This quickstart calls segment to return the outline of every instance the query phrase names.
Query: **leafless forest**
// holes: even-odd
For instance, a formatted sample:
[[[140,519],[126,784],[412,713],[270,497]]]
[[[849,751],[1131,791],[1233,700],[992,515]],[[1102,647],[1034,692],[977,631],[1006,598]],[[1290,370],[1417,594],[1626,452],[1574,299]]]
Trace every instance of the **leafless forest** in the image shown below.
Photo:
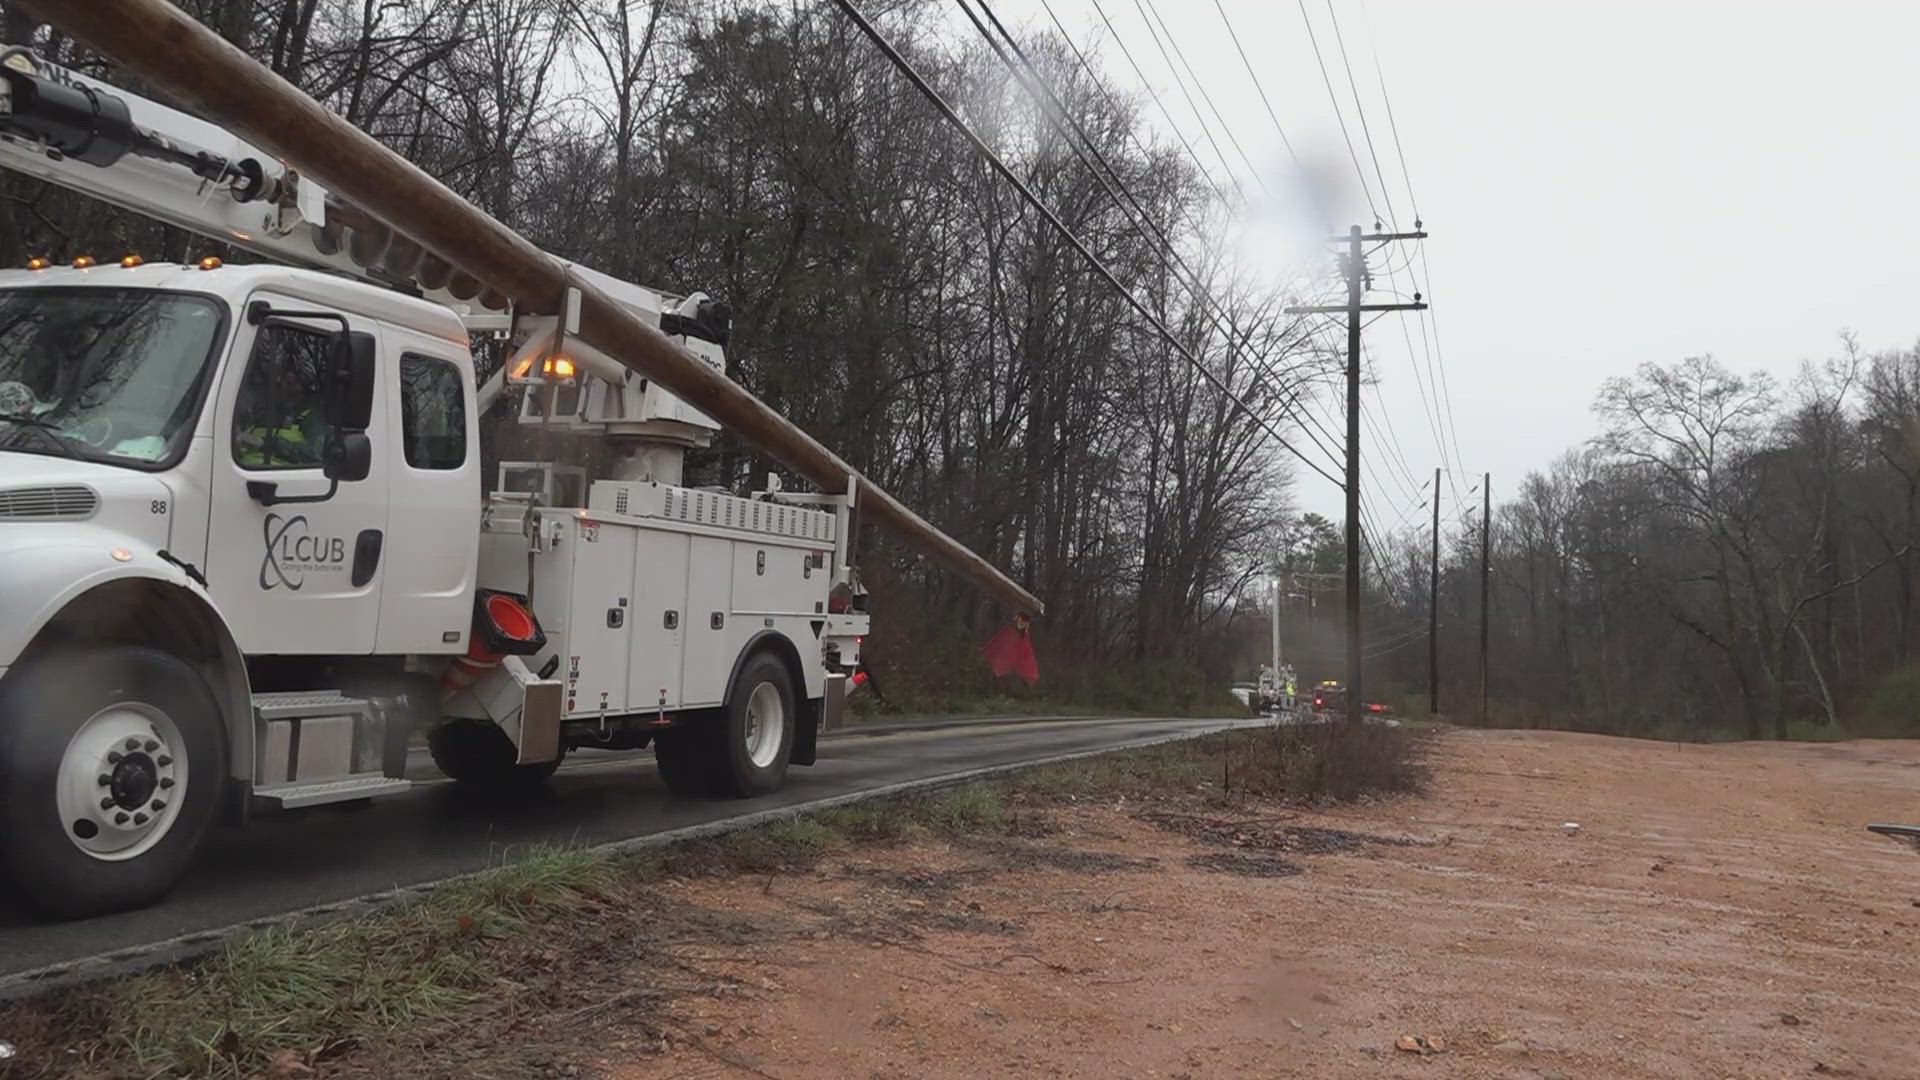
[[[1339,571],[1338,524],[1296,512],[1292,482],[1321,484],[1159,337],[986,165],[830,4],[707,0],[175,0],[201,20],[545,248],[632,281],[724,297],[737,310],[729,373],[943,528],[1012,572],[1050,605],[1037,633],[1046,691],[1111,706],[1163,706],[1169,686],[1218,688],[1264,655],[1271,572]],[[1741,372],[1738,360],[1655,358],[1633,379],[1606,384],[1594,405],[1605,435],[1527,479],[1492,515],[1491,693],[1495,717],[1644,733],[1782,736],[1841,726],[1919,732],[1914,583],[1920,512],[1920,352],[1871,350],[1839,338],[1835,355],[1782,386]],[[871,5],[914,64],[1132,291],[1229,387],[1310,451],[1319,440],[1302,402],[1334,402],[1339,360],[1325,326],[1280,314],[1291,297],[1247,285],[1220,244],[1231,217],[1221,192],[1148,124],[1141,105],[1056,35],[1033,35],[1024,49],[1113,173],[1094,168],[979,37],[952,32],[944,4]],[[975,645],[1004,615],[877,533],[862,539],[884,691],[922,705],[986,687]],[[1424,513],[1370,537],[1367,647],[1378,692],[1406,705],[1425,700],[1429,537]],[[131,250],[176,259],[207,250],[204,242],[9,176],[0,181],[0,258]],[[1477,713],[1481,557],[1477,513],[1442,517],[1440,625],[1446,711]],[[1285,624],[1306,677],[1336,677],[1337,590],[1324,586],[1316,604],[1290,607]],[[698,463],[698,481],[742,486],[768,466],[724,441]],[[8,13],[7,33],[86,69],[96,63]]]

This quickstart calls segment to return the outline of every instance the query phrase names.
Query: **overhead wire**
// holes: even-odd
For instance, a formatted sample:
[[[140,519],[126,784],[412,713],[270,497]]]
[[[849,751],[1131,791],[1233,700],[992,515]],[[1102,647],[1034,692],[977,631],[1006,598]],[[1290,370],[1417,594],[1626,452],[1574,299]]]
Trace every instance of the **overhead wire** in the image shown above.
[[[1407,160],[1401,142],[1377,46],[1377,39],[1373,33],[1369,10],[1365,0],[1359,1],[1365,23],[1380,90],[1393,137],[1395,151],[1401,163],[1403,178],[1414,215],[1416,228],[1421,225],[1421,215],[1418,209],[1417,196],[1412,185]]]
[[[1343,66],[1346,72],[1356,111],[1381,190],[1382,199],[1386,204],[1388,212],[1387,221],[1397,225],[1396,216],[1387,182],[1370,132],[1370,128],[1356,82],[1333,0],[1326,0],[1330,20],[1334,28]]]
[[[1219,188],[1165,105],[1126,45],[1098,0],[1091,0],[1096,12],[1107,27],[1110,35],[1160,111],[1176,137],[1186,149],[1202,176],[1220,199],[1223,205],[1231,205],[1232,201]],[[1240,191],[1237,181],[1229,174],[1229,181],[1244,199],[1244,192]]]
[[[1197,272],[1188,265],[1170,238],[1135,197],[1117,168],[1107,159],[1097,143],[1044,78],[1032,61],[986,0],[973,0],[1006,45],[1004,49],[966,0],[956,2],[999,59],[1043,109],[1077,157],[1124,212],[1130,206],[1138,223],[1144,225],[1158,238],[1167,254],[1186,276],[1182,281],[1193,298],[1197,309],[1225,339],[1230,353],[1236,348],[1246,354],[1260,319],[1252,320],[1236,346],[1234,331],[1221,320],[1232,318],[1201,283]],[[1307,434],[1336,470],[1339,456],[1318,442],[1309,430]],[[1271,374],[1271,366],[1264,352],[1250,359]],[[1280,411],[1290,414],[1291,408],[1283,401]]]
[[[1365,171],[1361,165],[1330,77],[1330,73],[1319,45],[1304,0],[1297,0],[1300,13],[1304,22],[1338,122],[1368,205],[1376,220],[1380,219],[1379,209],[1375,204]]]
[[[1260,171],[1246,153],[1184,55],[1166,23],[1161,18],[1156,7],[1141,0],[1134,0],[1135,6],[1139,10],[1151,36],[1189,104],[1209,141],[1213,141],[1211,131],[1192,99],[1167,53],[1168,46],[1186,70],[1196,89],[1211,111],[1228,141],[1234,148],[1264,193],[1267,189]],[[1231,166],[1222,154],[1222,161],[1231,174]],[[1155,22],[1161,27],[1159,34],[1154,31]],[[1161,45],[1161,35],[1165,36],[1165,45]],[[1215,141],[1216,152],[1220,148]]]
[[[1298,157],[1263,86],[1260,81],[1222,4],[1222,0],[1213,0],[1234,45],[1264,106],[1290,157],[1297,163]]]
[[[836,4],[951,125],[961,132],[997,173],[1017,190],[1023,199],[1058,231],[1100,277],[1116,290],[1138,316],[1147,321],[1188,364],[1271,435],[1280,446],[1338,488],[1344,485],[1306,456],[1201,361],[1106,265],[1069,226],[986,144],[879,29],[849,0],[835,0]]]

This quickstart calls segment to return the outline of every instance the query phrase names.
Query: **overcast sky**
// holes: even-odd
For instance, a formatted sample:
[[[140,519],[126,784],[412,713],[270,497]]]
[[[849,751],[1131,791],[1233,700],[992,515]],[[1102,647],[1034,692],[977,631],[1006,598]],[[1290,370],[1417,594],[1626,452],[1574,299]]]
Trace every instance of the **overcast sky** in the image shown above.
[[[1372,59],[1377,46],[1419,210],[1432,236],[1425,251],[1460,458],[1466,472],[1492,471],[1495,500],[1511,494],[1521,476],[1594,433],[1589,407],[1601,379],[1645,363],[1710,352],[1733,367],[1790,377],[1802,359],[1831,356],[1842,328],[1855,329],[1869,349],[1911,344],[1920,336],[1920,86],[1911,61],[1920,21],[1916,0],[1643,0],[1332,0],[1400,227],[1414,218]],[[1289,139],[1353,170],[1296,0],[1221,0]],[[1282,142],[1211,0],[1158,0],[1158,11],[1242,148],[1281,190]],[[1412,475],[1428,479],[1441,458],[1401,329],[1385,320],[1369,330],[1382,381],[1382,399],[1362,398],[1391,431]],[[1200,154],[1224,175],[1133,0],[1099,0],[1123,43]],[[1305,0],[1380,213],[1387,211],[1348,86],[1326,0]],[[1051,0],[1054,11],[1117,80],[1141,85],[1089,0]],[[1425,516],[1385,466],[1364,479],[1377,528]],[[992,0],[1002,19],[1031,31],[1055,32],[1040,0]],[[1339,491],[1299,469],[1302,505],[1339,517]],[[1250,191],[1259,189],[1209,113],[1214,136]],[[1354,207],[1332,215],[1343,224],[1372,222],[1354,184]],[[1423,376],[1420,324],[1408,322]],[[1453,516],[1458,504],[1448,483],[1442,513]]]

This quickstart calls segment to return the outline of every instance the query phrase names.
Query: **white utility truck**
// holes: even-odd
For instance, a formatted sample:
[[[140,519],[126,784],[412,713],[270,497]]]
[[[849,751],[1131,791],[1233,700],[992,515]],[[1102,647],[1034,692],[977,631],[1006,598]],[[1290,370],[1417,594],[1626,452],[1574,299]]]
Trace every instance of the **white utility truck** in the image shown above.
[[[571,747],[655,748],[659,771],[675,794],[750,796],[774,790],[790,765],[813,763],[817,734],[841,709],[868,622],[849,547],[854,492],[736,494],[682,487],[682,454],[711,440],[716,423],[575,337],[577,310],[530,318],[222,129],[13,49],[0,57],[0,164],[267,257],[265,265],[165,264],[112,253],[0,272],[0,874],[42,914],[71,918],[147,904],[175,884],[210,825],[255,811],[362,800],[403,790],[410,733],[427,732],[434,760],[454,781],[502,789],[548,777]],[[721,371],[729,314],[704,296],[673,297],[572,266],[569,273],[611,294]],[[480,420],[509,385],[542,460],[501,462],[483,476]],[[505,358],[499,375],[476,386],[474,350]]]

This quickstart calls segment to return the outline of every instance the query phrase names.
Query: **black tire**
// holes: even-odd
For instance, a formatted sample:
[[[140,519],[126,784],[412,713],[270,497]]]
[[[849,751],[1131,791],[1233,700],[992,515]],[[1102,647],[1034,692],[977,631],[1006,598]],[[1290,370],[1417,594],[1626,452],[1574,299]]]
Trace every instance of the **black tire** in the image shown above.
[[[707,798],[720,794],[716,765],[720,756],[715,737],[721,728],[711,718],[702,718],[678,727],[657,732],[653,740],[656,763],[659,774],[671,793],[677,798]]]
[[[744,798],[769,794],[779,789],[787,771],[800,718],[799,703],[787,666],[774,654],[762,651],[747,659],[734,680],[718,727],[721,742],[717,783],[721,795]],[[749,714],[756,690],[769,685],[778,699],[782,717],[781,730],[769,760],[759,763],[754,762],[748,740]]]
[[[781,786],[788,768],[800,719],[799,702],[787,666],[771,652],[758,652],[748,658],[736,676],[723,709],[655,736],[656,759],[661,776],[675,796],[691,798],[712,797],[747,798],[770,794]],[[748,738],[755,691],[767,686],[778,697],[781,720],[777,743],[763,747],[762,761],[756,762]]]
[[[435,764],[444,775],[461,784],[492,790],[507,790],[537,786],[550,778],[565,758],[565,747],[553,762],[525,765],[516,764],[517,750],[505,732],[492,723],[469,720],[453,720],[439,725],[429,732],[428,746]]]
[[[201,677],[183,660],[155,649],[128,647],[34,661],[0,685],[0,874],[34,913],[54,919],[84,918],[141,907],[157,901],[179,882],[222,802],[228,779],[228,744],[218,702]],[[80,849],[81,823],[64,821],[58,798],[60,766],[81,729],[116,706],[133,706],[162,715],[176,730],[184,762],[176,763],[163,751],[170,769],[184,769],[185,787],[153,788],[138,798],[177,803],[170,822],[145,851],[113,861]],[[96,825],[87,839],[101,835]],[[121,787],[103,788],[119,795]]]

